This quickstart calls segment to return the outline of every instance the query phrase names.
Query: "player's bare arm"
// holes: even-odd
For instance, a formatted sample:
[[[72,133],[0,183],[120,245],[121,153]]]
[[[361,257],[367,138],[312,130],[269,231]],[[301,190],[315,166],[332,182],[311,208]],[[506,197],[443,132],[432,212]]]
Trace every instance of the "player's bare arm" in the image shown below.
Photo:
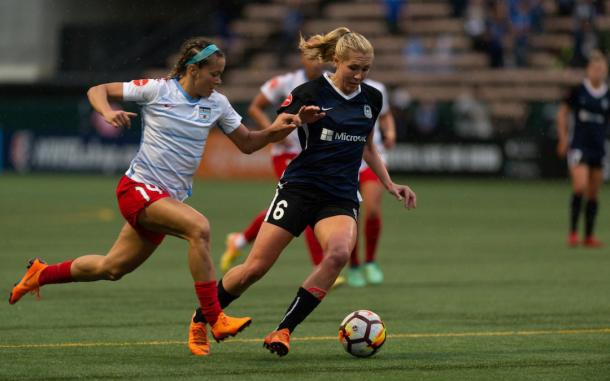
[[[391,194],[398,200],[404,202],[405,208],[410,209],[416,208],[416,194],[412,191],[410,187],[393,183],[381,158],[373,142],[373,135],[374,131],[372,131],[368,138],[364,149],[363,158],[367,164],[379,178],[383,185],[388,191]]]
[[[558,136],[557,153],[559,157],[565,157],[568,149],[568,129],[567,125],[568,117],[570,111],[569,107],[566,103],[562,103],[560,106],[557,117],[557,128]]]
[[[250,117],[254,120],[255,124],[259,129],[263,130],[271,127],[272,124],[264,110],[273,105],[272,104],[265,95],[260,91],[252,101],[248,109],[248,113]],[[290,142],[285,138],[275,142],[277,144],[282,144],[286,146],[291,146]]]
[[[132,112],[128,112],[121,110],[113,110],[107,100],[112,99],[123,100],[123,84],[119,82],[115,82],[113,83],[101,84],[90,88],[87,92],[88,98],[93,108],[110,124],[116,128],[123,127],[131,128],[131,121],[130,119],[138,115]]]
[[[269,143],[278,141],[284,138],[303,123],[312,123],[324,117],[325,113],[321,112],[318,106],[303,106],[297,115],[285,113],[280,114],[274,121],[269,128],[261,131],[252,131],[247,128],[243,124],[228,136],[231,140],[243,153],[250,154],[260,149]]]
[[[379,123],[380,129],[383,134],[383,144],[386,149],[393,149],[396,143],[396,133],[395,122],[394,118],[390,112],[387,112],[379,116]]]

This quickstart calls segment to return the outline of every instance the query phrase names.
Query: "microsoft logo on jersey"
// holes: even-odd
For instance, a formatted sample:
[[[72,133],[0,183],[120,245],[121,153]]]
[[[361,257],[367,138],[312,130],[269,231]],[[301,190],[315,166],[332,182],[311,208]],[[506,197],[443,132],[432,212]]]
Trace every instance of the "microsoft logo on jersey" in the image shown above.
[[[366,142],[366,136],[350,135],[345,132],[337,133],[331,129],[322,128],[320,140],[328,141],[339,140],[351,142]]]

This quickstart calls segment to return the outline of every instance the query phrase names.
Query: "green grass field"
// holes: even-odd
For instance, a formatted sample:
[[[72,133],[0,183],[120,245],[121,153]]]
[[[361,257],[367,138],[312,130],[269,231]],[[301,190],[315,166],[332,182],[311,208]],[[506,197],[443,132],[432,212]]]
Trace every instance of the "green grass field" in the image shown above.
[[[418,193],[418,210],[409,213],[388,197],[384,202],[385,219],[379,259],[387,277],[384,285],[359,289],[343,287],[331,292],[317,310],[295,332],[290,355],[279,359],[261,348],[262,337],[275,327],[310,267],[302,238],[292,243],[269,274],[227,310],[233,315],[250,314],[255,322],[237,338],[212,347],[212,354],[204,359],[191,356],[185,344],[188,322],[196,301],[186,262],[186,243],[170,237],[143,266],[120,281],[58,285],[42,288],[40,301],[29,295],[16,305],[0,304],[0,380],[160,380],[272,380],[408,380],[412,379],[465,380],[610,380],[610,250],[569,249],[564,245],[569,188],[567,182],[528,182],[415,178],[409,183]],[[52,263],[88,253],[103,253],[110,247],[123,221],[117,210],[113,189],[117,178],[73,176],[6,176],[0,177],[0,290],[7,299],[12,284],[22,276],[28,258],[39,256]],[[254,214],[271,202],[273,183],[245,183],[197,182],[190,203],[211,219],[213,256],[219,259],[227,232],[240,229]],[[390,335],[383,349],[371,359],[355,359],[344,352],[336,338],[339,323],[348,312],[365,308],[381,314]],[[598,238],[610,245],[610,199],[607,187],[602,194]]]

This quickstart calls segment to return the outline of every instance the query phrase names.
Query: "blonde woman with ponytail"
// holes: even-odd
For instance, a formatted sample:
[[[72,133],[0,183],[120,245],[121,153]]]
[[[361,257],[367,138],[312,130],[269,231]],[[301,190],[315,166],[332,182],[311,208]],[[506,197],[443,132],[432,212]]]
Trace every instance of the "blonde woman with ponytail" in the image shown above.
[[[252,248],[244,263],[229,270],[218,284],[219,300],[223,309],[235,300],[270,269],[286,246],[307,227],[311,226],[324,252],[324,258],[303,282],[276,329],[264,338],[264,347],[282,357],[290,351],[290,334],[320,303],[349,259],[356,240],[359,203],[358,188],[358,171],[363,158],[378,177],[385,188],[409,209],[416,207],[416,194],[407,186],[393,183],[373,143],[373,127],[382,107],[382,97],[379,91],[363,82],[371,68],[374,57],[373,47],[365,37],[346,28],[338,28],[324,35],[316,35],[307,40],[302,39],[299,46],[305,57],[333,64],[336,68],[335,73],[324,73],[320,78],[307,82],[293,90],[284,101],[278,111],[292,113],[310,104],[319,108],[323,117],[317,121],[304,123],[298,130],[302,151],[289,165],[281,178],[265,219]]]

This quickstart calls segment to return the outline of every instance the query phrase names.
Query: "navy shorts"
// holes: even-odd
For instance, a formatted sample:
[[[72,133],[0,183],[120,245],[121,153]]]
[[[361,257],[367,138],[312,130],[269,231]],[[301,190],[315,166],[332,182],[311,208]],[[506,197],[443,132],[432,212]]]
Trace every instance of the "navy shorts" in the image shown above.
[[[303,231],[308,226],[314,227],[316,223],[323,219],[334,216],[341,215],[346,215],[358,220],[359,204],[352,200],[346,199],[338,198],[307,184],[284,184],[278,186],[276,193],[268,210],[264,221],[280,227],[281,227],[298,237]]]
[[[567,161],[569,168],[578,165],[586,165],[592,168],[602,168],[605,154],[603,152],[588,150],[577,148],[570,148],[567,154]]]

